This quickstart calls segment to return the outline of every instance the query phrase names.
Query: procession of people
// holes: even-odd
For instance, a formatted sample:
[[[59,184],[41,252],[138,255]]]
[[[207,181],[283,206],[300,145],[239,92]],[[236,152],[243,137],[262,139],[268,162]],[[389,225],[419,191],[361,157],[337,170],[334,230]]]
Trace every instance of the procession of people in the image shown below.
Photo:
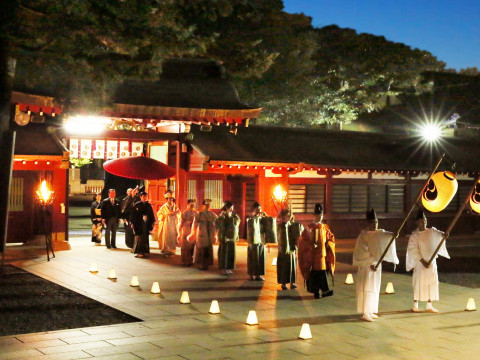
[[[116,190],[110,188],[107,199],[101,200],[101,195],[97,193],[91,206],[92,242],[100,244],[104,227],[106,247],[116,249],[116,232],[121,219],[125,225],[125,244],[137,258],[146,258],[150,253],[150,236],[158,220],[158,243],[161,254],[167,257],[176,256],[176,248],[180,246],[182,266],[195,266],[205,271],[214,264],[213,244],[218,244],[218,267],[222,274],[230,276],[235,268],[237,243],[240,238],[239,232],[241,220],[232,201],[225,201],[218,217],[211,209],[212,199],[204,199],[200,211],[196,206],[196,199],[189,199],[183,212],[177,207],[172,191],[167,190],[164,195],[166,202],[155,215],[147,193],[137,188],[127,190],[127,195],[121,203],[116,199]],[[281,290],[297,289],[297,260],[306,290],[313,294],[314,300],[334,295],[334,279],[336,263],[335,236],[323,219],[324,205],[316,202],[313,209],[313,221],[305,227],[295,219],[290,207],[286,206],[280,209],[277,217],[267,216],[259,202],[254,201],[246,218],[247,274],[251,281],[265,281],[266,269],[266,244],[277,243],[276,280]],[[356,286],[357,311],[363,321],[372,322],[379,318],[379,300],[383,260],[398,265],[394,233],[379,228],[379,223],[375,210],[366,211],[366,227],[360,231],[354,248],[352,265],[358,267]],[[449,257],[444,240],[444,233],[434,228],[428,228],[424,210],[420,208],[415,219],[417,228],[409,237],[406,259],[406,271],[413,271],[413,299],[412,312],[420,312],[419,302],[426,302],[425,312],[438,313],[432,302],[439,300],[439,285],[436,261],[437,256]],[[425,260],[432,257],[429,263]]]

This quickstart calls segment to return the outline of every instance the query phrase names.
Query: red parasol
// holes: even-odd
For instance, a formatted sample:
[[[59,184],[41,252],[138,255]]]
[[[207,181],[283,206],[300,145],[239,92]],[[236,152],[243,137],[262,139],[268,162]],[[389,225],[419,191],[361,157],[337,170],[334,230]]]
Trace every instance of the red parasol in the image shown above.
[[[115,175],[128,178],[138,179],[152,180],[170,178],[176,174],[176,170],[173,168],[161,162],[154,159],[142,156],[138,156],[136,157],[127,157],[106,161],[103,165],[104,169],[108,172]]]

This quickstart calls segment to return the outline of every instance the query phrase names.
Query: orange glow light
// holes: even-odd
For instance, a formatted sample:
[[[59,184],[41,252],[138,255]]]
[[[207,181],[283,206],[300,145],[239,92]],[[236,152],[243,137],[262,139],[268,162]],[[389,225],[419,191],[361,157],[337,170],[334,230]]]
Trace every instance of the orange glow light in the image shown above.
[[[287,191],[283,191],[282,187],[279,184],[275,189],[273,193],[274,198],[277,202],[281,202],[286,200],[287,195]]]
[[[54,197],[54,191],[50,191],[47,186],[46,181],[47,180],[43,180],[39,190],[36,191],[36,198],[39,203],[43,205],[48,205],[53,201]]]

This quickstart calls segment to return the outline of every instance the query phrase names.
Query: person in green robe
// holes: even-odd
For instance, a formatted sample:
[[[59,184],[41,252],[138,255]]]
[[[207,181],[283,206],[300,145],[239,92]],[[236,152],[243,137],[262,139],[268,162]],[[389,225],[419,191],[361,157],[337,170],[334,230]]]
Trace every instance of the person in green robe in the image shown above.
[[[262,220],[267,215],[262,210],[261,205],[256,201],[252,204],[251,215],[247,220],[247,240],[248,244],[247,253],[247,270],[250,280],[264,281],[265,271],[266,256],[265,251],[265,235],[263,231]]]
[[[236,243],[239,238],[239,231],[240,219],[238,215],[233,212],[234,206],[231,201],[225,201],[222,210],[222,212],[216,221],[216,226],[218,233],[219,246],[218,251],[218,261],[219,269],[223,271],[225,275],[231,275],[232,271],[235,267],[235,251]]]

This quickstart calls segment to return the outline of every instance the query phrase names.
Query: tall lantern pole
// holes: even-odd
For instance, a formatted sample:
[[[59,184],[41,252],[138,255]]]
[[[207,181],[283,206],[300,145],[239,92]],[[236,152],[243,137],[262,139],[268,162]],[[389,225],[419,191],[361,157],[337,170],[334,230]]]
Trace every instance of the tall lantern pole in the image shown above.
[[[427,263],[427,267],[429,267],[432,262],[435,258],[441,247],[446,240],[449,236],[451,231],[461,215],[475,190],[477,184],[480,179],[480,173],[475,180],[471,190],[468,194],[465,200],[458,210],[455,216],[449,225],[437,247],[433,253],[431,257]]]
[[[391,239],[381,256],[374,267],[376,270],[383,260],[387,253],[389,248],[393,242],[399,235],[413,211],[419,202],[421,198],[423,191],[430,181],[430,180],[437,170],[447,154],[443,153],[436,165],[430,174],[427,180],[425,185],[420,190],[415,200],[411,206],[410,209],[404,218],[400,226],[394,234],[393,234]]]

